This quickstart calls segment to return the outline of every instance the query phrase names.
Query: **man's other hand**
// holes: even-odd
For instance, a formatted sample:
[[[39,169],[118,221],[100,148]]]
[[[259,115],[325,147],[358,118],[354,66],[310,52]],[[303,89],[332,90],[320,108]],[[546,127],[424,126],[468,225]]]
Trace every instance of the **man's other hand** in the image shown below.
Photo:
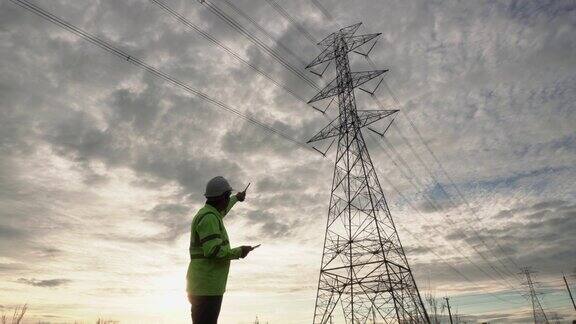
[[[244,258],[254,249],[250,246],[243,246],[239,247],[241,248],[241,258]]]

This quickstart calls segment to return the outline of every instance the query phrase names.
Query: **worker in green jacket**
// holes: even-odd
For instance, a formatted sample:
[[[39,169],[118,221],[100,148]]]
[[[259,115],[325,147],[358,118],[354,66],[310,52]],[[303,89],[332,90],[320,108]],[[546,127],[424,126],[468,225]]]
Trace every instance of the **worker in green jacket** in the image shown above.
[[[191,227],[190,252],[190,261],[187,273],[187,290],[188,298],[191,304],[192,322],[196,324],[216,324],[219,314],[229,272],[230,260],[246,257],[253,247],[243,246],[231,248],[228,236],[223,222],[224,218],[237,201],[244,201],[246,194],[246,189],[231,197],[232,188],[225,178],[219,176],[210,180],[207,184],[205,193],[206,203],[198,212],[193,219]]]

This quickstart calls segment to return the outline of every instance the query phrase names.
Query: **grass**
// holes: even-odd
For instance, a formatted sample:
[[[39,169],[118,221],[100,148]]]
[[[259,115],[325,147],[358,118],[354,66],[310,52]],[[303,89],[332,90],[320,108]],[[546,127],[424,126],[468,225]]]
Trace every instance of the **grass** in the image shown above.
[[[99,318],[96,323],[97,324],[116,324],[120,323],[119,321],[111,320],[107,320]]]
[[[28,304],[23,304],[25,305],[15,307],[13,314],[11,318],[6,314],[3,314],[0,318],[0,324],[21,324],[24,317],[28,308]],[[95,324],[119,324],[120,322],[118,321],[107,319],[98,318]]]
[[[16,306],[10,322],[9,323],[10,318],[5,314],[4,313],[0,319],[1,323],[2,324],[18,324],[22,323],[22,321],[27,310],[28,309],[27,304],[25,304],[21,306]]]

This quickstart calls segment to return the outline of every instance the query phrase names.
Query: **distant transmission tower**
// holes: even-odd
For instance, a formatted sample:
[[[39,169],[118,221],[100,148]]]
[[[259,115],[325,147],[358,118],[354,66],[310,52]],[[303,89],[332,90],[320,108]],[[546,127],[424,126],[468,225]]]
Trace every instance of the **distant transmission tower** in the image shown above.
[[[328,323],[337,304],[341,304],[345,322],[353,324],[379,320],[385,323],[429,323],[429,319],[415,282],[367,148],[361,129],[369,126],[397,112],[396,110],[357,110],[354,92],[355,88],[383,74],[388,70],[350,72],[348,53],[373,40],[381,34],[354,35],[361,23],[343,28],[318,43],[324,48],[321,54],[310,63],[307,68],[335,61],[337,77],[311,99],[309,103],[336,96],[340,115],[309,140],[308,143],[324,140],[331,140],[329,148],[337,141],[336,157],[325,238],[313,323]]]
[[[533,310],[534,323],[539,324],[543,323],[548,324],[549,322],[538,297],[539,293],[536,292],[534,287],[535,283],[532,279],[531,274],[535,272],[527,267],[522,269],[521,275],[523,273],[526,277],[526,281],[525,286],[527,286],[529,290],[529,294],[531,299]]]

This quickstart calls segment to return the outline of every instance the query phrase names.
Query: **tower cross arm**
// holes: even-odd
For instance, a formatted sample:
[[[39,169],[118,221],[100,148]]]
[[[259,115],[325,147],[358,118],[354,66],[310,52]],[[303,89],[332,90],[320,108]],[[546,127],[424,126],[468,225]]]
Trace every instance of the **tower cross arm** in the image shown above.
[[[335,58],[336,54],[331,46],[327,46],[313,61],[306,66],[307,69],[331,60]]]
[[[369,34],[354,36],[347,38],[346,37],[347,48],[348,46],[348,51],[352,51],[356,49],[362,45],[369,42],[377,37],[381,35],[381,33],[372,33],[374,34]]]
[[[357,119],[358,127],[360,128],[368,126],[399,111],[397,110],[357,110]],[[310,143],[338,136],[346,127],[352,127],[351,121],[349,125],[341,125],[339,116],[334,119],[326,126],[306,142]]]
[[[346,36],[350,36],[354,34],[362,24],[363,23],[358,23],[342,28],[337,32],[332,33],[319,42],[318,45],[324,46],[328,46],[334,43],[335,38],[339,35]]]
[[[357,110],[358,116],[360,122],[360,126],[358,127],[363,127],[368,126],[384,118],[394,114],[398,112],[400,110]]]
[[[329,124],[322,129],[311,138],[306,143],[310,143],[330,138],[337,136],[340,134],[340,126],[339,117],[334,118]]]
[[[336,53],[333,46],[338,38],[334,36],[330,39],[324,40],[318,44],[326,46],[322,52],[309,64],[305,68],[310,68],[317,65],[331,60],[336,57]],[[354,36],[350,35],[350,36],[343,35],[343,39],[346,44],[347,52],[353,51],[364,44],[369,42],[377,37],[381,35],[381,33],[372,33],[374,34],[369,34]]]
[[[388,69],[384,69],[382,70],[364,71],[351,73],[352,85],[354,88],[359,86],[379,76],[388,71]],[[312,103],[320,100],[334,96],[343,91],[343,88],[338,86],[337,78],[335,78],[327,85],[317,94],[311,99],[310,99],[308,103]]]

